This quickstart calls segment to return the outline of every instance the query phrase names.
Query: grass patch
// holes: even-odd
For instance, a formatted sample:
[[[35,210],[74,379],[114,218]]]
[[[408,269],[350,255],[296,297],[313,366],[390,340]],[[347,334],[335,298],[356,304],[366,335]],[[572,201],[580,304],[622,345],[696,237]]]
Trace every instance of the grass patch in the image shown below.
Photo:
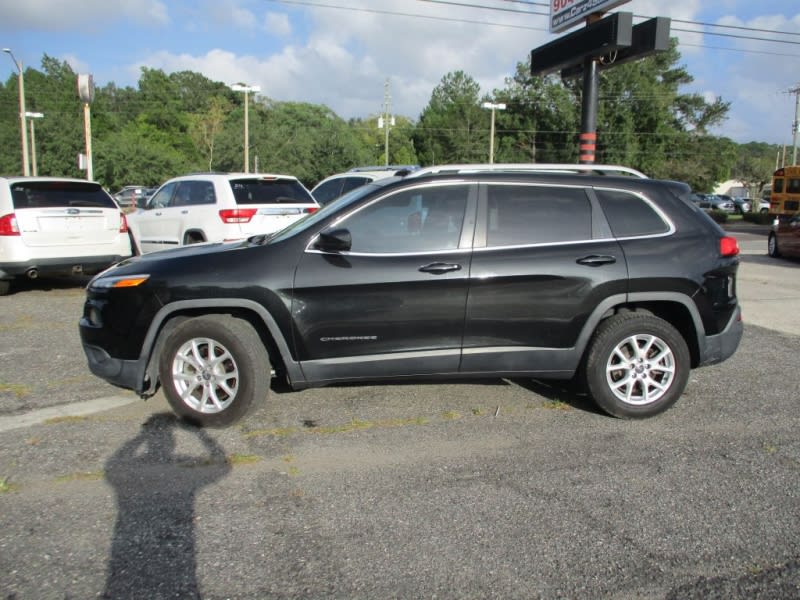
[[[71,416],[63,416],[55,417],[45,420],[45,424],[51,425],[67,423],[75,423],[82,422],[90,420],[90,417],[86,416]]]
[[[15,491],[18,487],[10,483],[7,478],[0,478],[0,494]]]
[[[260,461],[262,458],[256,455],[250,455],[234,454],[227,457],[227,462],[233,466],[237,465],[252,464]]]
[[[103,479],[104,475],[104,471],[96,471],[92,472],[77,472],[57,477],[55,481],[59,483],[78,481],[94,481]]]
[[[14,384],[0,383],[0,394],[5,393],[10,393],[18,398],[22,398],[26,396],[32,392],[32,388],[26,385],[20,384]]]
[[[447,411],[442,414],[442,417],[446,420],[456,420],[461,418],[461,414],[455,411]]]
[[[557,400],[549,400],[542,403],[542,408],[552,410],[570,410],[571,406],[563,401]]]

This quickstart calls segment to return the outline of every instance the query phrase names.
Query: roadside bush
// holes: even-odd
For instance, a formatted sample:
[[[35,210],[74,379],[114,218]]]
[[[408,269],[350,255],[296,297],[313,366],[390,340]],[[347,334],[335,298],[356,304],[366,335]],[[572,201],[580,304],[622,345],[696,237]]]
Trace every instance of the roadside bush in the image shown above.
[[[766,213],[761,213],[747,212],[743,214],[743,220],[745,221],[764,225],[772,223],[774,217]]]
[[[726,223],[728,219],[728,215],[725,211],[717,210],[712,210],[708,213],[714,221],[721,224]]]

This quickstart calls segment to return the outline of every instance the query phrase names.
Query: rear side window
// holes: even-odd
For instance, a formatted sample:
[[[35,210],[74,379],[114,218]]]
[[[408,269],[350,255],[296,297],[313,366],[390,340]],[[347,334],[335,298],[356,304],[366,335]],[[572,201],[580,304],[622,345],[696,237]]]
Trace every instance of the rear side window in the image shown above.
[[[591,205],[585,191],[579,188],[568,188],[522,185],[490,185],[488,189],[488,219],[487,242],[488,246],[501,246],[567,242],[588,240],[592,239],[592,220]]]
[[[184,206],[210,204],[215,204],[216,200],[213,183],[209,181],[198,181],[188,180],[179,182],[175,193],[171,200],[170,206]]]
[[[282,179],[278,178],[272,179],[249,178],[232,180],[230,184],[237,204],[241,205],[256,204],[278,204],[285,203],[308,204],[315,204],[314,200],[310,194],[299,181],[292,179]]]
[[[12,201],[15,209],[42,208],[67,208],[72,207],[85,208],[118,208],[111,197],[98,184],[90,182],[33,181],[14,183],[11,187]]]
[[[612,231],[613,235],[618,238],[654,235],[669,232],[669,226],[655,210],[652,206],[640,197],[628,192],[613,190],[603,190],[597,189],[595,191]]]

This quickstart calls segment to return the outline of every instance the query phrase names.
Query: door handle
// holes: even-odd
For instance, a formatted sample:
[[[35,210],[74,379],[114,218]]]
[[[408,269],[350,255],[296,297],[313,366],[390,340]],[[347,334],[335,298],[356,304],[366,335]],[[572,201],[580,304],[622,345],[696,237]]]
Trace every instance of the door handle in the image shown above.
[[[576,263],[588,266],[596,267],[608,264],[612,264],[616,263],[616,259],[614,256],[606,255],[590,255],[585,257],[577,259]]]
[[[428,273],[437,274],[443,274],[454,271],[458,271],[462,268],[460,264],[446,263],[439,262],[435,262],[424,266],[419,268],[419,271]]]

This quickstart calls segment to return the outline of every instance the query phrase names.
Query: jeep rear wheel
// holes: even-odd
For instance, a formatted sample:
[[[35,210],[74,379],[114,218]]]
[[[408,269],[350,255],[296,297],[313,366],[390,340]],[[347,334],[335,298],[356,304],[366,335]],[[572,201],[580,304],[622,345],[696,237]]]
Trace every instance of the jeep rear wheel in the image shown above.
[[[181,323],[169,334],[159,359],[159,376],[167,399],[173,410],[182,418],[197,425],[207,427],[221,427],[229,425],[242,418],[254,404],[263,401],[267,396],[270,380],[270,366],[267,352],[255,329],[246,321],[226,315],[211,315],[189,319]]]
[[[676,329],[666,321],[648,314],[624,313],[609,318],[599,326],[590,343],[584,366],[584,377],[588,391],[600,408],[611,415],[622,418],[645,418],[661,413],[676,402],[686,387],[690,366],[689,352],[685,341]]]

